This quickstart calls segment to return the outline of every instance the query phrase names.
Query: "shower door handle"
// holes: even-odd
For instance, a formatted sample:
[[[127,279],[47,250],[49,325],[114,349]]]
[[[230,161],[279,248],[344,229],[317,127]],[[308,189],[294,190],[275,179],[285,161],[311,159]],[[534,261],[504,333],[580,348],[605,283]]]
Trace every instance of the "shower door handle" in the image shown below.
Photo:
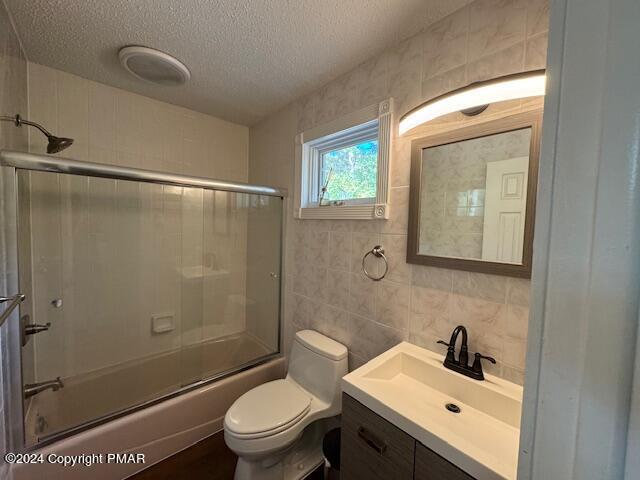
[[[25,299],[25,295],[19,293],[11,297],[0,297],[0,303],[10,302],[8,306],[0,315],[0,328],[6,320],[17,306]]]

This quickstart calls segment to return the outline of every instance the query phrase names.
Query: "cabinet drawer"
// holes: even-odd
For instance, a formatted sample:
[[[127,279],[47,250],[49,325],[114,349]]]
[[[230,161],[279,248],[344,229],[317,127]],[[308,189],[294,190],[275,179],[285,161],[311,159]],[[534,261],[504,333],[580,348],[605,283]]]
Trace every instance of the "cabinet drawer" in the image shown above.
[[[396,480],[413,479],[413,472],[415,440],[411,437],[348,395],[343,394],[342,406],[341,455],[341,480],[387,480],[392,479]]]
[[[434,452],[418,442],[416,442],[415,459],[415,480],[476,480],[466,473],[462,470]]]

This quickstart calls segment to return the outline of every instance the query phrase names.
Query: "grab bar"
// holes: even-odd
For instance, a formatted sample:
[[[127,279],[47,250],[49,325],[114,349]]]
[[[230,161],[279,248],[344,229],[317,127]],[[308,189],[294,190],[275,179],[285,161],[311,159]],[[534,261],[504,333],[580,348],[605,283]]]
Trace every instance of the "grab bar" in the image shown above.
[[[0,314],[0,328],[6,320],[17,306],[25,299],[25,295],[19,293],[11,297],[0,297],[0,303],[11,302],[7,308]]]

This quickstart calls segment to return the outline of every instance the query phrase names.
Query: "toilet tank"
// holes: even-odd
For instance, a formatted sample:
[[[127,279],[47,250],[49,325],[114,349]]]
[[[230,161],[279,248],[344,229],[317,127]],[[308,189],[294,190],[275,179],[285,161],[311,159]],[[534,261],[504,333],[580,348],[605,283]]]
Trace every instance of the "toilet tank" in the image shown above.
[[[348,373],[348,366],[347,349],[344,345],[313,330],[304,330],[296,333],[294,339],[291,351],[287,376],[321,400],[331,405],[336,405],[339,409],[341,394],[341,378]]]

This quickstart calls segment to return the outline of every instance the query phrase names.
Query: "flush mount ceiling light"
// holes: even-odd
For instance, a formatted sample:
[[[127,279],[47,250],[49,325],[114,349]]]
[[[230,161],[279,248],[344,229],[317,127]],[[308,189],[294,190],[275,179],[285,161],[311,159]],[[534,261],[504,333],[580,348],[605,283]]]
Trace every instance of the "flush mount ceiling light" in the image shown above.
[[[128,72],[137,78],[157,85],[170,86],[182,85],[190,79],[190,73],[188,69],[184,64],[174,57],[165,53],[151,48],[139,46],[129,46],[121,48],[118,53],[121,64]]]
[[[468,115],[477,115],[486,109],[489,104],[497,102],[544,95],[546,80],[545,70],[537,70],[504,76],[486,81],[474,83],[440,96],[428,101],[404,115],[401,119],[399,125],[399,134],[401,135],[422,124],[447,114],[460,111]]]

